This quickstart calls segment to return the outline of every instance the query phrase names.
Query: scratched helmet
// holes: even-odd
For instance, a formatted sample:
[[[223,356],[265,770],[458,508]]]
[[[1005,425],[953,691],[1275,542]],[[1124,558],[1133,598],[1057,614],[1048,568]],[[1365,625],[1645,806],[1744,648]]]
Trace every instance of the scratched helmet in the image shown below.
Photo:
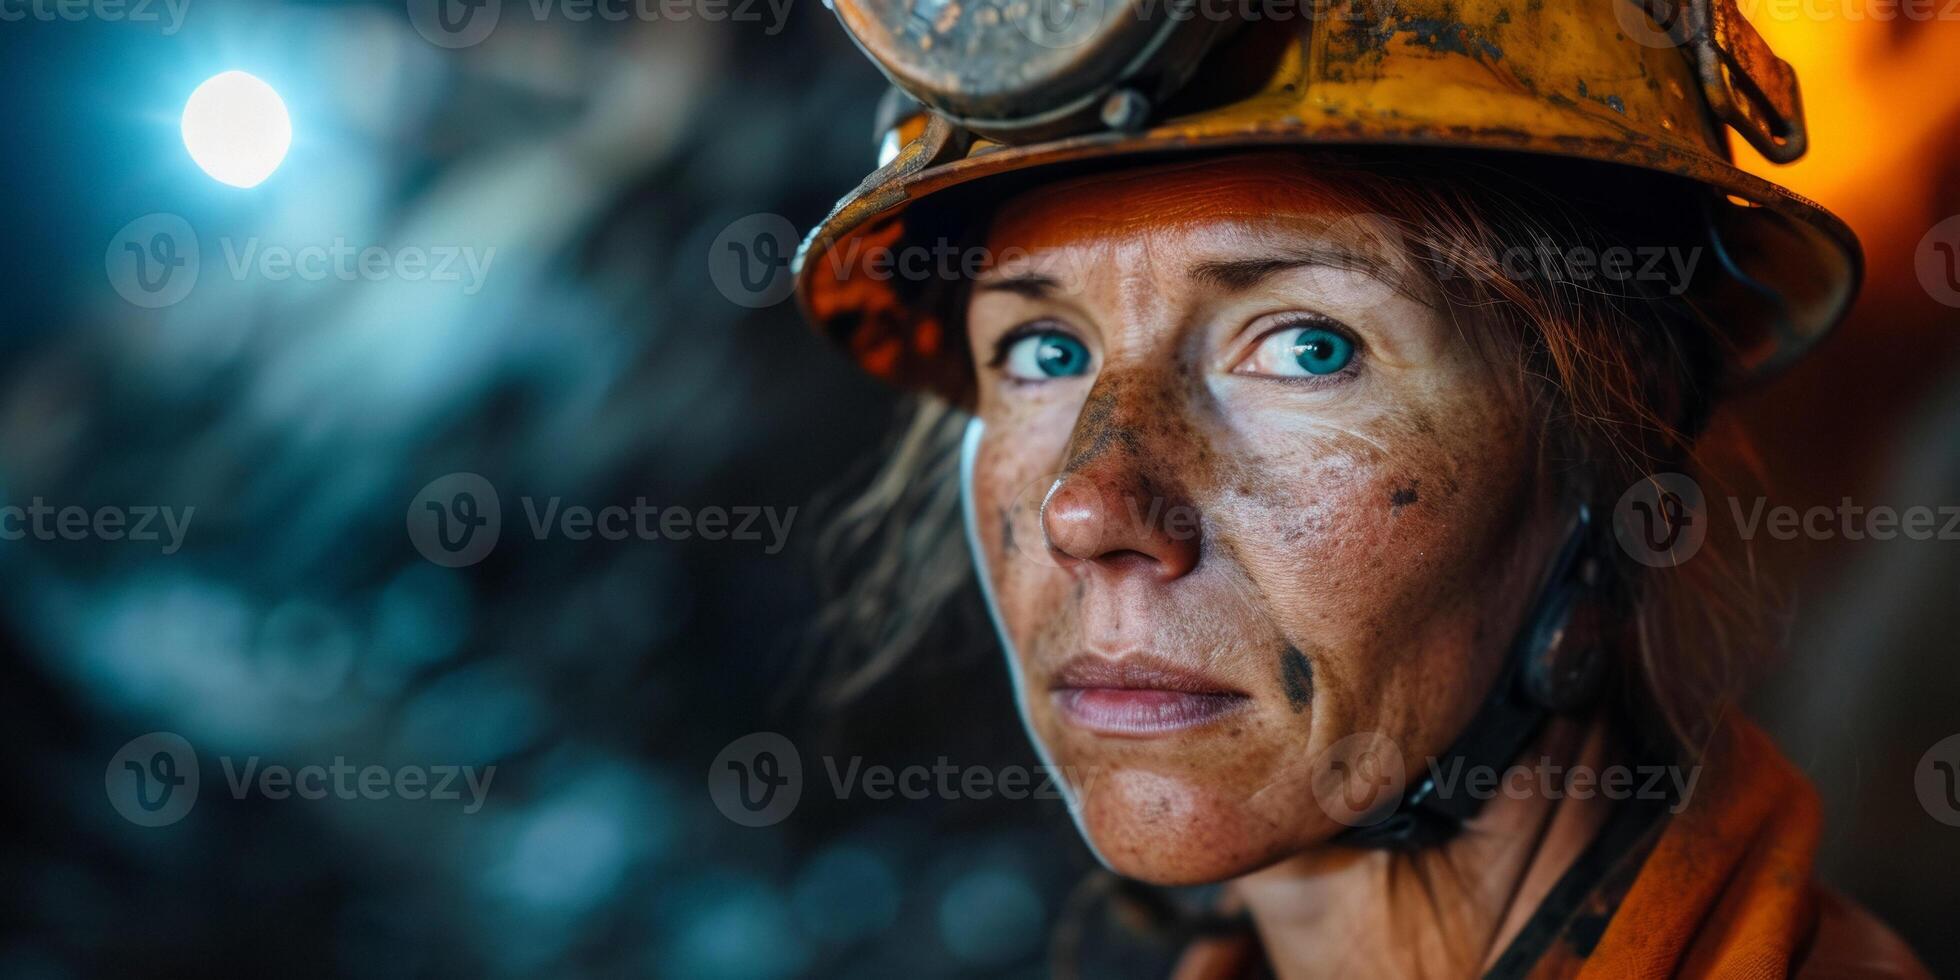
[[[899,384],[959,396],[966,382],[954,292],[921,288],[871,264],[904,241],[908,216],[930,199],[993,199],[1012,182],[1122,159],[1267,146],[1433,148],[1553,160],[1600,186],[1661,187],[1674,199],[1652,205],[1695,215],[1711,267],[1696,274],[1687,297],[1722,336],[1729,389],[1764,377],[1809,349],[1840,320],[1856,292],[1863,260],[1853,232],[1819,205],[1733,165],[1729,147],[1731,129],[1773,162],[1790,162],[1807,148],[1797,79],[1728,0],[1272,0],[1221,17],[1215,0],[834,0],[842,25],[895,86],[880,109],[881,164],[806,237],[793,268],[804,314],[869,372]]]

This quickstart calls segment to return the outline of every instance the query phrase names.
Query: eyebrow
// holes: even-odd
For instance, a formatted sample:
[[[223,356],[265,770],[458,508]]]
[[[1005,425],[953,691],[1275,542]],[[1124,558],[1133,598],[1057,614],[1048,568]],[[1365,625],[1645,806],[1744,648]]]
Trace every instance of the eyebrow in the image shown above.
[[[1407,285],[1387,264],[1373,257],[1337,244],[1294,248],[1280,254],[1201,262],[1187,270],[1187,277],[1228,292],[1243,292],[1282,272],[1305,267],[1319,267],[1366,273],[1400,291]],[[1035,300],[1044,299],[1061,290],[1061,283],[1056,278],[1023,270],[975,282],[974,288],[981,291],[1004,292]]]
[[[1054,278],[1030,272],[1008,274],[975,283],[975,288],[984,291],[997,291],[1006,292],[1032,299],[1043,299],[1058,290],[1060,285]]]
[[[1313,266],[1363,272],[1394,286],[1401,285],[1383,263],[1372,257],[1337,245],[1326,245],[1308,249],[1290,250],[1284,254],[1237,259],[1202,262],[1192,267],[1187,274],[1190,278],[1228,292],[1243,292],[1284,271]]]

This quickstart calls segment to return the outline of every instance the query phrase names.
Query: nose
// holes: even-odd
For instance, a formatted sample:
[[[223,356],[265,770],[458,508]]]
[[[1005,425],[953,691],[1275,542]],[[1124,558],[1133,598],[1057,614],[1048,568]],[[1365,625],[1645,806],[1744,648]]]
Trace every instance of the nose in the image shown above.
[[[1202,522],[1200,513],[1185,494],[1165,488],[1176,484],[1148,473],[1145,467],[1160,466],[1167,453],[1156,452],[1128,433],[1085,433],[1079,429],[1071,441],[1071,465],[1050,488],[1041,508],[1042,529],[1049,556],[1058,565],[1075,571],[1122,576],[1143,576],[1158,582],[1170,582],[1189,573],[1197,566],[1201,550]],[[1104,425],[1121,426],[1115,412],[1085,412],[1085,420],[1099,418]],[[1078,444],[1091,448],[1077,452]]]

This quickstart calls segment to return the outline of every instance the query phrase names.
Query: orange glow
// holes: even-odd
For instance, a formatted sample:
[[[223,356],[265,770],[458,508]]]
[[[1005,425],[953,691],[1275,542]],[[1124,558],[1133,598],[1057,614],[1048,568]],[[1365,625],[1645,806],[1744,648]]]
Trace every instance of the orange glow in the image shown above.
[[[1960,21],[1940,18],[1952,4],[1939,0],[1741,0],[1740,7],[1774,50],[1797,70],[1810,136],[1810,151],[1794,165],[1770,164],[1739,139],[1733,140],[1739,165],[1816,200],[1843,216],[1864,240],[1874,289],[1887,292],[1894,279],[1910,279],[1910,252],[1942,206],[1939,185],[1954,149],[1954,122],[1960,118]]]

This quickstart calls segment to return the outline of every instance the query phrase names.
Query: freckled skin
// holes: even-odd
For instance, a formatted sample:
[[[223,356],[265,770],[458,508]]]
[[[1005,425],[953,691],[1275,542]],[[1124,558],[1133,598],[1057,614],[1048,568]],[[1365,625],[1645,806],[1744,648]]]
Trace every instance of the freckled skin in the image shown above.
[[[1283,270],[1240,290],[1188,274],[1195,263],[1265,256],[1277,247],[1328,243],[1375,251],[1384,238],[1296,159],[1256,155],[1127,171],[1039,188],[1005,204],[986,243],[995,255],[1022,248],[1060,288],[1045,296],[976,287],[967,315],[984,429],[973,482],[989,574],[1024,677],[1023,697],[1034,732],[1058,764],[1094,777],[1078,781],[1084,831],[1117,872],[1166,885],[1232,878],[1321,847],[1344,827],[1319,808],[1312,789],[1329,746],[1352,732],[1382,732],[1402,748],[1410,773],[1447,748],[1487,692],[1556,531],[1527,406],[1514,372],[1474,349],[1460,331],[1476,325],[1450,312],[1399,256],[1379,253],[1384,273],[1314,266]],[[1143,652],[1206,674],[1251,698],[1247,708],[1204,726],[1150,737],[1097,735],[1069,721],[1050,694],[1059,666],[1082,653],[1110,657]],[[1304,311],[1342,323],[1359,342],[1354,372],[1303,381],[1237,372],[1274,323]],[[1091,351],[1086,375],[1019,382],[991,362],[1009,330],[1049,320]],[[1194,518],[1180,533],[1168,525],[1175,513]]]

